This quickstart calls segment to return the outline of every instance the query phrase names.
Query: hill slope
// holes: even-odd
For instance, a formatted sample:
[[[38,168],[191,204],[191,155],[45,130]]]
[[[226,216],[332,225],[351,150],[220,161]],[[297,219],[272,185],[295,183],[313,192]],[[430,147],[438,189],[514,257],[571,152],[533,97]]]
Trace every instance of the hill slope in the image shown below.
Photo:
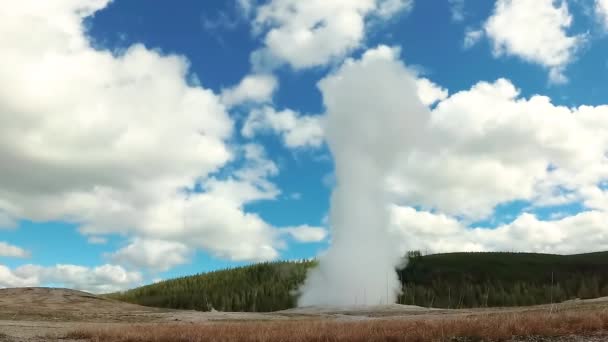
[[[293,293],[304,280],[308,269],[316,263],[308,260],[301,262],[284,262],[264,263],[248,266],[177,278],[138,288],[122,293],[117,293],[106,295],[111,298],[148,306],[181,309],[232,311],[268,312],[291,308],[296,305],[296,299]]]
[[[137,314],[150,314],[159,312],[159,310],[131,304],[105,298],[88,293],[69,289],[53,288],[9,288],[0,290],[0,319],[7,320],[37,320],[92,321],[98,319],[104,319],[108,321],[127,321],[130,316]]]
[[[413,255],[407,268],[398,272],[404,283],[403,294],[400,298],[400,303],[449,308],[460,307],[511,306],[543,304],[577,298],[594,298],[608,295],[608,252],[573,255],[560,255],[521,253],[458,253],[431,255],[427,256]]]
[[[423,256],[413,251],[407,268],[397,271],[403,286],[403,293],[399,298],[399,303],[404,304],[450,308],[531,305],[562,301],[575,298],[589,298],[608,296],[608,252],[565,256],[544,254],[512,253],[457,253]],[[315,261],[266,263],[173,279],[123,292],[107,295],[112,298],[142,305],[181,309],[233,311],[272,311],[293,308],[296,304],[295,291],[304,280],[308,269],[314,266]]]

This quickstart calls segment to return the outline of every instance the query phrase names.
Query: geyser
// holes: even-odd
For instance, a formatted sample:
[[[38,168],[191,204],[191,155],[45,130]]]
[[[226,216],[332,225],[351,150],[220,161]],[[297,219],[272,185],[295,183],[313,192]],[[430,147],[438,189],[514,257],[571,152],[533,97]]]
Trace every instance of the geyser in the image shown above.
[[[389,230],[390,216],[388,209],[389,200],[386,187],[386,180],[409,144],[422,137],[424,123],[428,118],[428,111],[418,98],[415,78],[397,58],[398,50],[382,46],[365,53],[360,60],[348,60],[342,67],[319,83],[326,109],[326,135],[328,144],[334,158],[337,183],[331,198],[330,222],[332,233],[332,243],[327,252],[321,257],[319,266],[310,271],[301,291],[299,306],[341,306],[386,304],[395,302],[401,288],[394,268],[401,263],[402,253]]]

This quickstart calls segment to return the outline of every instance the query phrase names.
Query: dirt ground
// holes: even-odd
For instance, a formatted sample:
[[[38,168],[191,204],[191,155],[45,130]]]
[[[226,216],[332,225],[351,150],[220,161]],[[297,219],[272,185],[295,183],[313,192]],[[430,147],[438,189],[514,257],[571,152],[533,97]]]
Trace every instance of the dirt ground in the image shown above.
[[[83,328],[114,327],[119,328],[133,323],[154,325],[171,323],[188,324],[211,324],[217,322],[226,322],[298,320],[335,320],[342,321],[387,319],[394,320],[421,319],[428,320],[495,313],[535,311],[572,311],[588,309],[608,310],[608,298],[584,301],[572,301],[560,304],[520,308],[461,310],[430,309],[412,306],[397,305],[347,308],[303,308],[267,313],[236,313],[181,311],[150,308],[115,301],[99,297],[83,292],[66,289],[28,288],[0,289],[0,342],[71,341],[64,338],[69,332]],[[608,341],[607,337],[595,336],[582,337],[573,336],[550,340],[554,341]],[[549,341],[531,338],[527,341]]]

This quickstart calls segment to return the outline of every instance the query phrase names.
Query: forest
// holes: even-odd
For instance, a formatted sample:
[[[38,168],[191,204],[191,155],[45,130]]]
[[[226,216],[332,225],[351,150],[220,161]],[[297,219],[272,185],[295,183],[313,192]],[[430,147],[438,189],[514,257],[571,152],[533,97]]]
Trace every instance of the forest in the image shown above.
[[[561,255],[522,253],[457,253],[426,255],[414,250],[406,256],[408,262],[406,268],[396,270],[402,286],[402,293],[398,298],[398,303],[439,308],[460,308],[521,306],[554,303],[577,298],[584,299],[608,296],[608,252],[573,255]],[[168,280],[118,293],[106,294],[109,298],[148,306],[179,309],[231,311],[266,312],[291,308],[297,305],[297,289],[303,282],[309,268],[316,266],[316,261],[301,260],[261,263],[248,266],[205,273]]]

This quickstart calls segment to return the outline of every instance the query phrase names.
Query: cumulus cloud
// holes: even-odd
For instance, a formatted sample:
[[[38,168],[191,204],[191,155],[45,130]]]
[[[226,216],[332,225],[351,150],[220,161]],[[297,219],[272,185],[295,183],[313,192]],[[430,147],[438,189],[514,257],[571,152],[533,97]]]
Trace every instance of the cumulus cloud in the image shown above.
[[[19,247],[0,241],[0,257],[8,257],[21,258],[25,258],[30,256],[29,252]]]
[[[0,225],[7,226],[20,219],[36,221],[68,221],[78,225],[81,232],[90,236],[95,243],[107,233],[118,233],[172,247],[182,244],[190,248],[203,248],[215,255],[235,260],[266,260],[278,257],[278,249],[284,246],[276,229],[258,216],[245,211],[244,206],[251,201],[274,198],[281,192],[267,179],[279,171],[264,155],[260,147],[230,145],[234,125],[225,108],[246,101],[266,101],[277,86],[273,76],[250,75],[234,88],[226,90],[221,97],[190,81],[189,63],[184,57],[164,54],[137,44],[117,53],[90,45],[82,20],[108,5],[108,0],[44,2],[26,0],[13,5],[10,12],[0,14],[0,49],[4,62],[0,67],[0,152],[3,159],[0,171]],[[117,252],[118,256],[142,263],[155,257],[143,249],[127,249]],[[210,177],[228,166],[229,175]]]
[[[327,230],[323,228],[319,227],[314,227],[306,225],[301,226],[284,228],[280,230],[289,235],[297,241],[305,243],[318,242],[325,240],[327,238],[328,234]]]
[[[8,267],[4,265],[0,265],[0,287],[4,288],[9,287],[30,287],[39,285],[38,279],[33,275],[20,275],[16,274]]]
[[[26,265],[13,269],[0,265],[0,287],[19,287],[49,285],[57,287],[64,287],[96,293],[105,293],[123,290],[141,283],[142,277],[140,273],[127,271],[120,266],[108,264],[92,268],[75,265],[58,264],[58,265],[47,267],[36,265]]]
[[[411,9],[413,5],[413,0],[360,0],[338,1],[313,0],[309,1],[289,0],[273,0],[257,8],[254,23],[254,31],[263,36],[265,48],[254,53],[252,59],[258,69],[271,67],[284,62],[296,69],[306,68],[323,65],[344,56],[361,44],[365,37],[366,20],[375,17],[386,19],[398,13]]]
[[[448,91],[427,79],[425,78],[421,78],[417,80],[418,95],[424,105],[430,106],[448,97]]]
[[[584,35],[569,36],[566,30],[571,27],[573,19],[569,12],[566,1],[542,0],[498,0],[491,16],[485,23],[484,30],[488,38],[492,41],[495,56],[510,55],[519,57],[526,61],[540,65],[550,70],[550,81],[561,84],[567,80],[563,72],[567,65],[572,62],[578,49],[584,41]]]
[[[598,20],[603,26],[605,30],[608,30],[608,0],[595,0],[595,13]]]
[[[193,248],[201,248],[218,257],[233,260],[259,261],[278,258],[278,249],[283,248],[284,244],[281,240],[277,229],[266,222],[256,214],[244,212],[244,204],[256,201],[276,198],[281,192],[266,178],[277,174],[278,169],[274,163],[268,160],[262,147],[258,145],[245,145],[241,150],[243,165],[225,177],[209,177],[202,184],[202,191],[183,193],[176,193],[158,201],[154,206],[139,212],[138,225],[129,229],[137,236],[153,239],[179,242]],[[88,225],[81,228],[82,233],[94,235],[124,232],[127,228],[118,224],[98,226]]]
[[[608,176],[608,161],[606,157],[608,142],[606,114],[608,106],[570,108],[553,105],[550,99],[544,96],[536,95],[528,99],[519,97],[519,91],[509,80],[501,79],[492,83],[480,82],[469,90],[458,92],[438,104],[431,114],[428,126],[436,146],[417,146],[412,153],[404,155],[400,167],[389,182],[392,188],[405,203],[437,209],[445,213],[476,218],[489,216],[497,204],[520,199],[549,204],[564,200],[561,189],[567,189],[574,195],[566,200],[573,201],[582,196],[579,190],[586,188],[597,188],[598,184]]]
[[[605,223],[608,218],[608,213],[599,211],[589,211],[555,220],[543,221],[531,214],[525,213],[516,218],[513,222],[493,228],[486,227],[472,228],[467,227],[454,218],[443,214],[437,214],[417,210],[411,207],[393,206],[392,211],[393,228],[401,243],[401,248],[403,252],[411,250],[423,250],[433,253],[467,251],[510,251],[567,254],[583,253],[594,251],[602,251],[608,249],[608,235],[606,231]]]
[[[185,264],[190,260],[191,249],[187,246],[178,242],[165,241],[161,240],[155,240],[135,239],[133,242],[110,255],[111,260],[116,264],[127,265],[137,268],[143,268],[158,271],[166,271],[177,265]]]
[[[232,88],[224,89],[221,95],[222,101],[226,106],[231,107],[245,103],[266,103],[271,101],[272,97],[278,86],[278,81],[273,75],[263,74],[256,74],[252,75],[249,75],[242,79],[240,83]]]
[[[278,112],[274,108],[267,107],[253,109],[247,118],[242,128],[241,134],[248,138],[252,138],[259,133],[270,132],[281,136],[285,145],[290,148],[319,147],[323,144],[323,135],[322,118],[318,116],[302,115],[294,111],[288,109]]]

